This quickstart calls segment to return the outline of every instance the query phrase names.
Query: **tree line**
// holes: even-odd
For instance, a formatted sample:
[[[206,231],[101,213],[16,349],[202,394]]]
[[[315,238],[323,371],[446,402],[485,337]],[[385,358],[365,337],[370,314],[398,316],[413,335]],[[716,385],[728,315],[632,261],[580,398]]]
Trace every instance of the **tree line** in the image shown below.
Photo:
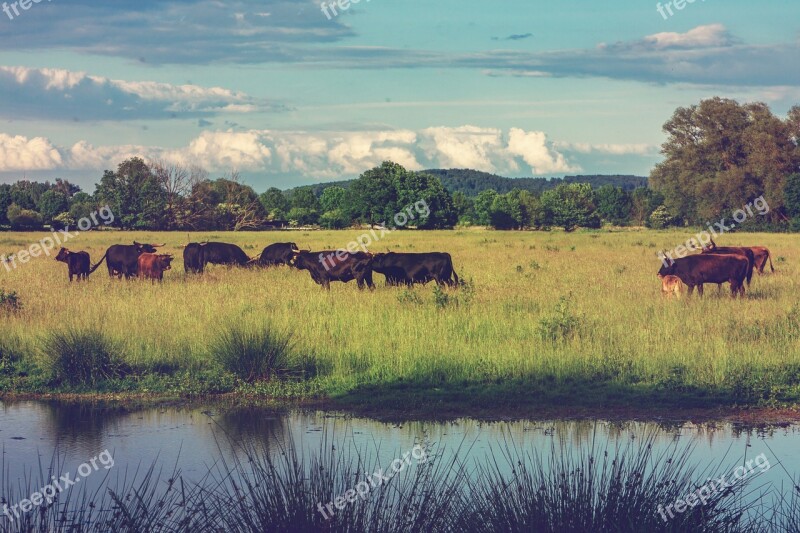
[[[41,183],[24,180],[0,186],[0,225],[16,230],[71,226],[101,206],[108,205],[115,214],[114,225],[124,229],[171,230],[242,230],[292,226],[317,226],[337,230],[359,224],[382,224],[408,205],[424,200],[430,208],[430,215],[415,222],[419,229],[443,229],[461,225],[480,225],[500,229],[597,228],[604,224],[654,227],[704,225],[719,220],[763,194],[771,209],[766,217],[749,219],[743,227],[756,230],[800,231],[800,106],[794,107],[784,119],[775,116],[764,103],[741,104],[730,99],[712,98],[689,107],[679,107],[663,127],[668,138],[661,147],[665,159],[654,167],[647,187],[635,176],[587,176],[588,183],[575,176],[551,181],[535,178],[514,180],[476,171],[459,169],[415,172],[389,161],[367,171],[354,180],[282,190],[273,187],[260,194],[242,181],[235,171],[212,180],[203,168],[132,158],[120,163],[115,171],[106,170],[92,195],[65,180]]]

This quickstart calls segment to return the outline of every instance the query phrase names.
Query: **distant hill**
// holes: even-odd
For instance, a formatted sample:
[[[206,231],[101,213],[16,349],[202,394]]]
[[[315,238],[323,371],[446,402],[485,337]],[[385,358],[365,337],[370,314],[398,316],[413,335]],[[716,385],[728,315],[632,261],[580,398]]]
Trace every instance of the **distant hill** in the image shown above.
[[[452,193],[459,191],[468,196],[475,196],[482,191],[488,189],[493,189],[499,193],[504,194],[516,188],[538,194],[545,190],[553,188],[562,183],[590,183],[595,189],[608,184],[621,187],[627,190],[632,190],[638,187],[647,187],[647,177],[628,175],[590,175],[568,176],[561,178],[508,178],[489,173],[467,169],[432,169],[424,171],[440,178],[444,186]]]
[[[470,197],[474,197],[483,190],[493,189],[499,193],[504,194],[514,189],[527,190],[538,195],[545,190],[553,188],[562,183],[588,183],[597,188],[608,184],[621,187],[626,190],[632,190],[638,187],[647,187],[647,177],[628,175],[588,175],[566,176],[562,178],[509,178],[485,172],[468,169],[430,169],[423,171],[440,178],[444,186],[451,194],[459,191]],[[336,186],[347,188],[353,180],[338,181],[315,184],[310,186],[316,195],[320,196],[325,188]]]

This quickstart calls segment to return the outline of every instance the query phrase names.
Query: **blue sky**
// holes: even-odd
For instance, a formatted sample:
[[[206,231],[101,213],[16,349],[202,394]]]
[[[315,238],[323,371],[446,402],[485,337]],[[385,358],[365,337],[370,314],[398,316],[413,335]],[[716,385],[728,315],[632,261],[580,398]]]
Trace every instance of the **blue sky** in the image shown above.
[[[579,173],[647,174],[659,158],[663,124],[676,108],[716,95],[747,101],[765,101],[781,116],[800,101],[797,3],[781,0],[760,3],[735,0],[695,0],[665,19],[651,1],[391,0],[362,0],[328,19],[317,0],[151,1],[44,0],[16,10],[7,1],[8,13],[0,12],[0,180],[68,178],[90,190],[104,170],[133,155],[204,167],[214,178],[236,169],[258,190],[353,177],[389,158],[410,168],[469,167],[511,176],[556,176]]]

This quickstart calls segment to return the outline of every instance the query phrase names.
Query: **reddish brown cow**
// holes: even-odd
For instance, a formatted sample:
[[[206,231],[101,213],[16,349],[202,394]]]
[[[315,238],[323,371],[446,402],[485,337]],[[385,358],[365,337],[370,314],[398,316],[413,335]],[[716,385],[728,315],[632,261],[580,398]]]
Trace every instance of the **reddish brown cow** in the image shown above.
[[[67,264],[68,268],[69,280],[71,283],[76,275],[78,280],[87,280],[90,272],[91,263],[89,254],[86,251],[72,252],[67,249],[62,247],[54,260]]]
[[[755,259],[755,267],[758,271],[759,275],[763,274],[767,261],[769,261],[771,272],[775,272],[771,259],[771,255],[769,249],[765,247],[750,247],[754,255]]]
[[[144,279],[159,280],[163,280],[163,272],[171,269],[171,263],[173,256],[169,254],[162,254],[142,253],[138,259],[138,277]]]

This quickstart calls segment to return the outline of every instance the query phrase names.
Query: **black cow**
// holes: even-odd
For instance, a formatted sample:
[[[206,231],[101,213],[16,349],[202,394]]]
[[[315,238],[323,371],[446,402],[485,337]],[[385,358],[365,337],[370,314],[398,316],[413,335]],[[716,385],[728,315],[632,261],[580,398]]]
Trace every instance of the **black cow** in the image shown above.
[[[89,254],[86,251],[72,252],[67,249],[62,247],[54,260],[67,264],[68,268],[69,280],[71,283],[76,275],[78,280],[87,280],[90,272],[91,263]]]
[[[138,257],[143,253],[156,253],[156,248],[164,246],[164,244],[144,244],[134,241],[132,245],[113,245],[109,247],[101,260],[90,269],[89,273],[93,273],[105,260],[111,277],[117,275],[119,279],[124,275],[126,279],[138,276]]]
[[[202,246],[198,243],[190,243],[183,249],[184,269],[186,273],[202,273],[203,269],[202,256]]]
[[[698,254],[676,259],[670,263],[665,262],[657,274],[662,278],[668,275],[677,276],[689,289],[689,295],[693,294],[694,286],[698,287],[699,296],[703,296],[703,284],[708,283],[720,284],[729,281],[731,288],[731,296],[735,298],[737,294],[743,297],[745,292],[744,285],[748,272],[751,272],[752,266],[746,257],[732,254],[728,255]]]
[[[256,261],[258,265],[265,267],[283,265],[291,265],[294,256],[299,250],[296,243],[275,243],[265,247],[260,256]]]
[[[454,269],[451,257],[449,253],[432,252],[428,253],[400,253],[391,252],[375,254],[371,267],[373,271],[384,274],[388,285],[424,283],[435,280],[438,285],[458,286],[459,279]]]
[[[745,257],[748,262],[748,269],[746,279],[748,287],[750,285],[753,271],[756,266],[755,254],[751,248],[747,247],[719,247],[714,244],[713,247],[704,247],[700,250],[702,254],[733,255],[739,255]]]
[[[205,242],[203,243],[189,243],[184,250],[184,267],[186,272],[191,272],[202,273],[208,264],[229,265],[235,265],[244,266],[252,261],[241,248],[234,244],[215,242]]]
[[[308,270],[313,280],[329,290],[331,281],[349,282],[355,278],[359,289],[363,289],[365,283],[371,290],[375,287],[372,278],[372,272],[370,264],[373,258],[372,254],[364,252],[351,252],[343,250],[317,252],[303,251],[295,253],[292,265],[296,268],[302,270]]]

